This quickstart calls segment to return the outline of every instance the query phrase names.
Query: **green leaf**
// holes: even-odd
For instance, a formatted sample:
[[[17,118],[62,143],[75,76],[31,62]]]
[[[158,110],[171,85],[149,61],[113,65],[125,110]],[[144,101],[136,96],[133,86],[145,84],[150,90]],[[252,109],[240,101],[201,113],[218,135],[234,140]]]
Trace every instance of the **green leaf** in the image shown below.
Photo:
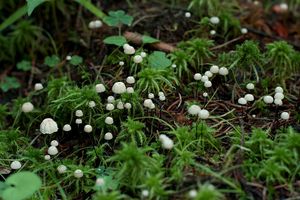
[[[44,64],[48,65],[49,67],[53,67],[57,66],[60,62],[60,58],[58,56],[54,55],[50,56],[47,56],[45,59]]]
[[[117,27],[123,24],[130,26],[133,20],[133,17],[129,15],[125,14],[126,13],[122,10],[117,10],[119,11],[111,11],[109,12],[109,16],[107,16],[103,18],[103,21],[110,26],[114,26]]]
[[[148,36],[144,35],[143,37],[142,35],[142,41],[144,44],[149,43],[154,43],[159,42],[159,40],[150,36]]]
[[[20,87],[21,86],[18,80],[14,77],[12,77],[6,76],[2,82],[0,83],[0,87],[3,92],[6,92],[11,89],[16,89]]]
[[[31,15],[35,8],[42,4],[43,3],[47,1],[45,0],[26,0],[27,2],[27,12],[29,16]]]
[[[4,200],[20,200],[25,199],[30,197],[41,187],[42,183],[40,178],[35,174],[31,172],[19,172],[8,177],[5,183],[10,186],[3,191],[2,195],[1,195]]]
[[[76,66],[82,63],[83,62],[83,58],[77,55],[75,55],[71,57],[70,63],[75,66]]]
[[[85,8],[98,17],[102,19],[106,16],[105,13],[103,13],[101,9],[95,6],[88,0],[75,0],[76,2],[80,4]]]
[[[20,8],[13,13],[0,24],[0,31],[1,31],[8,27],[14,23],[25,15],[27,11],[27,7],[25,4],[24,6]]]
[[[149,54],[148,60],[150,67],[155,68],[162,69],[166,68],[172,64],[172,62],[167,58],[165,53],[160,51],[154,51],[150,56]]]
[[[121,36],[111,36],[106,38],[102,41],[106,44],[109,44],[118,46],[122,46],[126,43],[128,42],[126,41],[125,37]]]
[[[17,64],[17,69],[24,71],[28,71],[31,70],[32,67],[31,62],[24,60],[18,63]]]

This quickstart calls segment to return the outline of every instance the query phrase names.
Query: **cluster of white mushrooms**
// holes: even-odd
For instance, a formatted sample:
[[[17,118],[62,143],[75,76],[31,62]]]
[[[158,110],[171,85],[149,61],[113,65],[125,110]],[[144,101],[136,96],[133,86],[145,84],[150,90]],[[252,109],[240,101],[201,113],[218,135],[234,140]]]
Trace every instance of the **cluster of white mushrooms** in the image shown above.
[[[212,65],[209,71],[206,71],[203,76],[199,73],[194,74],[194,80],[203,82],[203,83],[206,88],[208,88],[212,87],[212,83],[209,79],[213,77],[215,75],[213,74],[218,74],[224,76],[228,75],[229,72],[227,68],[225,67],[218,68],[220,67],[216,65]],[[206,94],[203,96],[207,96],[207,92]]]

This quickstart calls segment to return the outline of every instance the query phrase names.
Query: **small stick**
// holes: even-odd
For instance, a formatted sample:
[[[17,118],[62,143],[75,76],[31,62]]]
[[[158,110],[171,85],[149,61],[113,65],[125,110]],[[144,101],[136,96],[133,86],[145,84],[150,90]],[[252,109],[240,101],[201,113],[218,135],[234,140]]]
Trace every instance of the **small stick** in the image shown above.
[[[130,32],[126,31],[123,35],[126,39],[134,43],[135,44],[139,45],[143,43],[142,38],[143,37],[142,35],[138,33]],[[176,50],[176,49],[177,48],[172,45],[164,42],[159,42],[155,43],[149,44],[153,47],[162,51],[167,52],[172,52]]]

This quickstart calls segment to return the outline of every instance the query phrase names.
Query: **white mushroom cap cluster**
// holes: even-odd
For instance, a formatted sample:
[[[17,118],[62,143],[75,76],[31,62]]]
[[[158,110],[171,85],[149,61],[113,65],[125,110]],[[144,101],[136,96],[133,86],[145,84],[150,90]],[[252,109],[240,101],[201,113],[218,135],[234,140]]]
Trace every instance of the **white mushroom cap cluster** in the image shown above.
[[[145,99],[143,104],[146,108],[153,109],[155,108],[155,105],[151,99]]]
[[[164,92],[159,92],[158,94],[160,102],[161,101],[165,101],[166,99]]]
[[[169,137],[164,134],[160,134],[159,137],[159,139],[162,144],[162,148],[167,149],[169,150],[173,148],[174,144],[173,140],[169,138]]]
[[[277,105],[281,106],[283,104],[282,100],[283,100],[285,96],[284,96],[282,87],[277,87],[275,88],[275,92],[274,96],[268,95],[267,95],[263,97],[263,101],[267,104],[272,104],[273,102],[276,106]]]
[[[199,73],[195,73],[194,76],[194,80],[203,82],[205,87],[208,88],[212,86],[212,82],[209,79],[213,77],[214,74],[217,74],[225,76],[228,75],[229,72],[227,68],[225,67],[218,68],[220,67],[216,65],[212,65],[210,68],[210,70],[205,72],[204,75],[202,75]]]
[[[206,119],[210,116],[209,111],[205,109],[201,109],[200,106],[196,105],[191,105],[188,109],[188,113],[191,115],[197,116],[196,115],[201,119]]]
[[[135,51],[134,47],[133,47],[128,44],[124,44],[123,47],[125,55],[126,54],[131,55],[135,53]]]
[[[89,28],[92,29],[96,29],[102,27],[103,25],[102,21],[98,20],[93,20],[95,21],[90,21],[88,25]]]

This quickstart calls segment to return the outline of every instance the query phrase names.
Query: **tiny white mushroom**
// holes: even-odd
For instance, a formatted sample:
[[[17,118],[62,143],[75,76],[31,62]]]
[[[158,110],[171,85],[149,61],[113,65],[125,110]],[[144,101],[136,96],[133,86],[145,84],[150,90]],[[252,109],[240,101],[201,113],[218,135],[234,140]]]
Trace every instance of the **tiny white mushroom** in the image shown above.
[[[281,99],[274,99],[274,103],[275,105],[279,105],[279,106],[283,105],[283,103]]]
[[[210,72],[214,74],[218,73],[219,71],[219,67],[216,65],[212,65],[210,68]]]
[[[135,78],[133,76],[129,76],[126,78],[126,82],[129,84],[134,84],[135,82]]]
[[[198,114],[200,119],[207,119],[208,118],[210,114],[209,113],[206,109],[201,109],[203,110],[200,110]]]
[[[211,81],[205,81],[204,86],[207,88],[212,87],[212,85]]]
[[[275,88],[275,92],[278,93],[283,93],[283,88],[279,86]]]
[[[107,132],[106,134],[105,132],[104,139],[108,141],[114,138],[113,137],[113,136],[111,132]]]
[[[121,94],[126,92],[126,87],[124,83],[122,82],[118,82],[114,83],[114,84],[112,88],[113,93],[117,94]]]
[[[210,18],[210,22],[213,24],[219,24],[220,20],[219,18],[220,17],[214,16]]]
[[[133,58],[134,63],[138,64],[142,62],[143,61],[143,57],[140,55],[135,55]]]
[[[125,103],[124,106],[126,109],[131,109],[132,107],[131,103]]]
[[[165,101],[166,99],[166,97],[161,95],[159,97],[160,102],[161,101]]]
[[[155,97],[153,93],[149,93],[148,96],[149,99],[153,99]]]
[[[90,108],[94,108],[96,105],[97,104],[93,101],[89,101],[88,105]]]
[[[248,33],[248,29],[246,28],[241,28],[241,33],[243,34],[247,34]]]
[[[162,148],[170,150],[171,149],[174,147],[174,143],[172,139],[171,139],[167,136],[165,134],[161,134],[160,136],[159,134],[159,140],[160,140],[162,144]]]
[[[193,189],[189,191],[188,196],[191,198],[195,198],[197,195],[197,191],[194,189]]]
[[[207,71],[203,74],[210,78],[214,75],[213,74],[211,71]]]
[[[52,146],[56,146],[56,148],[59,144],[60,143],[56,140],[52,140],[50,144]]]
[[[78,178],[82,178],[83,177],[83,173],[82,170],[78,169],[74,171],[74,177]]]
[[[105,119],[105,123],[109,125],[111,125],[115,122],[114,121],[112,117],[106,117]]]
[[[91,125],[87,124],[89,125],[85,125],[84,128],[84,132],[88,133],[92,132],[93,129]]]
[[[40,125],[40,132],[43,134],[51,134],[58,131],[58,127],[56,122],[52,119],[51,118],[47,118],[45,119],[44,119]]]
[[[209,80],[208,77],[209,76],[204,75],[201,77],[201,81],[204,83]]]
[[[219,74],[224,76],[228,75],[229,72],[227,68],[225,67],[221,67],[219,70]]]
[[[216,33],[216,31],[215,30],[211,30],[210,33],[210,35],[214,36]]]
[[[144,189],[143,191],[142,189],[142,193],[141,193],[143,197],[148,197],[149,195],[149,190]]]
[[[105,180],[102,178],[97,178],[96,181],[95,185],[98,186],[103,186],[105,184]]]
[[[119,101],[117,104],[117,108],[121,110],[124,109],[124,105],[122,101]]]
[[[273,103],[273,99],[274,100],[272,96],[266,95],[268,96],[264,96],[263,99],[263,100],[266,104],[270,104]]]
[[[248,83],[246,86],[247,89],[249,90],[253,90],[255,87],[253,83]]]
[[[290,116],[288,112],[282,112],[280,116],[282,118],[280,119],[287,120],[288,120]]]
[[[246,105],[247,104],[247,100],[244,98],[239,98],[238,101],[239,104],[242,105]]]
[[[284,99],[284,94],[282,93],[275,93],[274,98],[276,99],[280,99],[280,100]]]
[[[16,160],[14,161],[10,164],[11,169],[12,169],[16,170],[21,168],[22,166],[21,162],[20,162]]]
[[[36,83],[34,86],[34,90],[37,91],[42,90],[43,89],[43,85],[40,83]]]
[[[65,124],[63,127],[63,131],[67,132],[71,131],[72,128],[71,127],[69,124]]]
[[[113,103],[115,100],[116,99],[112,96],[108,96],[107,99],[108,104],[109,103]]]
[[[76,110],[75,115],[77,117],[82,117],[83,115],[83,111],[81,110]]]
[[[104,85],[102,84],[97,84],[95,87],[97,93],[102,93],[106,91],[104,90],[106,90]]]
[[[124,66],[125,62],[124,64],[124,61],[120,61],[119,64],[120,66]]]
[[[106,110],[110,111],[114,110],[114,105],[112,103],[108,103],[107,105],[106,103]]]
[[[49,160],[51,159],[51,156],[47,154],[47,155],[44,156],[44,159],[48,161]]]
[[[75,120],[75,123],[79,125],[80,124],[82,124],[82,119],[79,118]]]
[[[58,154],[58,150],[56,146],[51,146],[47,149],[49,150],[47,151],[49,155],[54,155]]]
[[[127,93],[131,94],[134,93],[134,88],[132,87],[127,87],[126,89]]]
[[[248,101],[251,101],[249,102],[254,101],[254,96],[251,94],[246,94],[244,98]]]
[[[191,13],[189,12],[185,12],[185,16],[186,18],[190,18],[191,17]]]
[[[144,52],[140,52],[142,53],[140,54],[142,58],[144,58],[148,55]]]
[[[24,113],[28,113],[33,111],[34,107],[32,103],[30,102],[25,102],[22,106],[22,110]]]
[[[62,174],[66,172],[67,168],[65,165],[59,165],[57,168],[58,173]]]
[[[201,80],[202,76],[200,73],[196,73],[195,75],[194,73],[194,80]]]
[[[188,108],[188,113],[191,115],[198,115],[199,111],[200,113],[201,108],[197,105],[193,105]]]

